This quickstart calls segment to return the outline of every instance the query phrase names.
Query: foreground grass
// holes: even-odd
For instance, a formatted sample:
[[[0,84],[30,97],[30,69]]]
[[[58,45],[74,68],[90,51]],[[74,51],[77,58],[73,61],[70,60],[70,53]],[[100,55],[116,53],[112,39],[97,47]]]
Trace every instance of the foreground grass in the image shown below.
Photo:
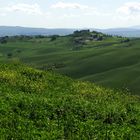
[[[0,140],[17,140],[21,139],[25,140],[29,139],[38,140],[43,140],[47,139],[51,140],[56,139],[75,139],[84,140],[88,139],[111,140],[117,140],[115,139],[126,140],[136,140],[140,139],[140,98],[136,96],[132,96],[122,92],[119,92],[99,87],[93,84],[87,82],[83,82],[75,81],[67,77],[62,76],[51,72],[45,72],[37,70],[18,64],[11,64],[7,65],[1,64],[0,67]]]

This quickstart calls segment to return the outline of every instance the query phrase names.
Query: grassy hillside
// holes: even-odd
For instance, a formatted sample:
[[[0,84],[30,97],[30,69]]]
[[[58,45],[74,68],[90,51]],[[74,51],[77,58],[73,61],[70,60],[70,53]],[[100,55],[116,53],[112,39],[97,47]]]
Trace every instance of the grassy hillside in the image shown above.
[[[83,82],[75,81],[67,77],[62,76],[51,72],[46,72],[33,69],[29,67],[24,66],[20,64],[0,64],[0,140],[10,139],[17,140],[21,139],[24,140],[30,139],[39,140],[49,139],[47,140],[62,139],[75,139],[79,140],[92,139],[98,139],[103,140],[107,139],[114,140],[118,139],[125,140],[136,140],[140,139],[140,98],[135,96],[129,95],[127,93],[119,92],[100,87],[93,84],[87,82]]]
[[[76,34],[68,36],[61,37],[57,37],[53,39],[53,37],[38,38],[34,38],[28,39],[23,37],[11,38],[9,39],[8,43],[4,44],[0,44],[0,59],[2,62],[9,61],[21,61],[25,63],[29,64],[37,68],[40,68],[44,70],[53,69],[58,72],[64,74],[73,78],[84,80],[91,81],[104,86],[119,89],[128,89],[134,94],[139,94],[140,88],[139,84],[140,80],[140,50],[140,39],[133,39],[127,42],[126,38],[106,36],[100,33],[92,32],[94,33],[80,34]],[[98,36],[102,37],[102,40],[97,40],[97,38],[93,39],[90,38],[91,34],[93,36]]]

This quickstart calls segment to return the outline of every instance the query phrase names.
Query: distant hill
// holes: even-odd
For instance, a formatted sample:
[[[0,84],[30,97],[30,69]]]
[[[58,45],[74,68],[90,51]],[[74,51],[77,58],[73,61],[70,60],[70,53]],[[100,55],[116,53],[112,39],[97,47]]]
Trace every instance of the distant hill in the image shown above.
[[[134,26],[136,27],[124,28],[114,28],[108,29],[98,30],[97,28],[97,31],[100,31],[106,34],[115,35],[127,37],[140,37],[140,26]]]
[[[12,26],[0,26],[0,36],[7,36],[24,35],[66,35],[71,34],[76,30],[81,30],[82,28],[77,29],[71,28],[56,28],[52,29],[44,28],[32,28],[28,27]],[[106,34],[122,36],[129,37],[140,37],[140,26],[132,26],[134,27],[122,28],[118,28],[102,29],[90,28],[91,32],[93,30],[101,32]]]
[[[133,26],[130,28],[136,29],[140,29],[140,25],[135,25],[137,26]]]
[[[0,36],[8,36],[23,35],[55,35],[53,34],[61,35],[65,35],[73,33],[73,31],[76,29],[54,29],[38,28],[34,28],[24,27],[14,26],[16,27],[8,26],[0,26]]]

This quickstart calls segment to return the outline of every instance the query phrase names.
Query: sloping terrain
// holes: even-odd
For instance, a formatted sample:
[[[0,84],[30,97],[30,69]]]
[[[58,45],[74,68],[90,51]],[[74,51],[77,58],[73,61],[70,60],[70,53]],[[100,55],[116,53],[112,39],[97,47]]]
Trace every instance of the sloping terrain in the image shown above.
[[[98,139],[102,140],[107,139],[136,140],[140,139],[140,97],[130,95],[126,93],[111,90],[97,86],[91,83],[75,81],[67,77],[62,76],[51,72],[46,72],[38,70],[33,69],[17,63],[18,64],[0,64],[0,139],[3,140],[10,139],[16,140],[23,139],[21,140],[33,139],[42,140],[46,139],[50,140],[59,139]]]
[[[118,89],[126,89],[130,90],[134,94],[139,94],[140,88],[139,84],[140,82],[140,48],[140,39],[132,39],[130,40],[126,38],[119,37],[115,37],[107,36],[103,34],[95,32],[89,33],[90,32],[85,33],[79,32],[79,34],[75,32],[75,34],[61,37],[57,36],[45,37],[40,36],[36,37],[27,37],[23,36],[19,37],[11,37],[6,44],[0,44],[0,58],[1,62],[17,61],[21,61],[25,63],[33,66],[37,68],[45,70],[52,69],[62,74],[64,74],[73,78],[94,82],[104,86],[113,88]]]

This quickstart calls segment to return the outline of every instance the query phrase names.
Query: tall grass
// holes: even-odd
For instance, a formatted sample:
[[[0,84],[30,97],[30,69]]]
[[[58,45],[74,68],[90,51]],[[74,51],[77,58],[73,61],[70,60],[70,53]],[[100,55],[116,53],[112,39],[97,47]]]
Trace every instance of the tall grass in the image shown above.
[[[1,64],[0,67],[0,140],[26,140],[30,139],[37,140],[44,140],[65,139],[70,140],[74,139],[81,140],[91,139],[108,140],[118,140],[116,139],[125,140],[136,140],[140,139],[140,98],[136,96],[129,95],[129,93],[125,93],[120,91],[115,91],[97,86],[97,85],[87,82],[82,82],[73,80],[70,78],[56,74],[53,72],[45,72],[28,67],[21,64]]]

